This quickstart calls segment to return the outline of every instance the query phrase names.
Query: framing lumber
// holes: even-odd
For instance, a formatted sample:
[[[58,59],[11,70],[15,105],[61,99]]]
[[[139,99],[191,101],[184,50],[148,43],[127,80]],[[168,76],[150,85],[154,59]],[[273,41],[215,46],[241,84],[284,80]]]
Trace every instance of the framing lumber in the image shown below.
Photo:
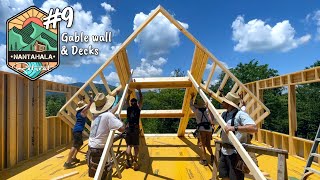
[[[106,80],[104,75],[103,72],[100,72],[99,74],[102,81],[105,87],[107,92],[108,92],[109,96],[111,94],[111,90],[107,82],[107,80]]]
[[[48,149],[47,150],[48,145],[47,138],[47,129],[46,110],[46,89],[45,91],[46,86],[45,81],[40,81],[39,88],[39,128],[40,126],[39,133],[39,137],[40,135],[39,142],[40,153],[46,153]]]
[[[292,73],[274,77],[257,81],[251,82],[244,85],[247,85],[255,83],[259,83],[260,89],[270,89],[275,88],[292,85],[307,84],[309,83],[320,82],[320,80],[318,72],[320,71],[320,66]],[[290,80],[288,78],[289,76]]]
[[[5,93],[6,89],[5,84],[5,74],[1,72],[0,73],[0,130],[1,128],[0,135],[0,171],[5,168],[5,146],[5,133],[6,128],[5,119]]]
[[[70,177],[74,175],[79,174],[79,172],[77,171],[73,171],[75,172],[68,173],[54,178],[51,180],[60,180]]]
[[[134,78],[132,82],[129,84],[130,89],[134,89],[141,88],[145,89],[152,88],[184,88],[191,87],[191,82],[190,82],[188,77],[158,77],[154,78]]]
[[[177,110],[141,110],[140,117],[141,118],[180,118],[184,117],[184,115],[181,108]],[[120,116],[122,118],[126,118],[127,113],[126,110],[122,110]],[[219,114],[220,114],[226,110],[223,109],[218,109]],[[194,117],[194,113],[195,112],[191,111],[190,116],[190,118]]]
[[[24,118],[24,96],[23,98],[24,92],[24,86],[23,82],[24,78],[22,77],[17,77],[16,88],[16,107],[17,123],[16,128],[17,126],[17,145],[16,149],[17,153],[17,162],[24,160]]]
[[[7,83],[8,81],[7,90],[7,103],[6,101],[7,107],[7,161],[8,167],[10,167],[14,166],[17,162],[17,103],[16,105],[17,99],[17,88],[16,86],[17,82],[17,78],[14,74],[10,74],[8,75],[7,76]]]
[[[256,179],[261,180],[259,179],[267,180],[251,158],[247,152],[241,144],[236,137],[233,132],[229,132],[228,135],[228,137],[231,142],[245,163],[248,167],[255,178]],[[188,75],[190,79],[204,101],[208,103],[208,108],[212,113],[217,121],[220,125],[222,129],[224,129],[226,125],[226,123],[219,114],[215,107],[212,104],[195,80],[190,72],[191,71],[188,71]]]
[[[102,176],[106,162],[107,162],[107,157],[109,153],[113,143],[114,136],[115,130],[111,130],[109,133],[103,152],[98,165],[96,173],[94,177],[94,180],[100,180]]]
[[[290,154],[296,155],[296,151],[294,146],[295,144],[293,138],[295,136],[297,120],[296,109],[296,92],[295,85],[290,85],[288,88],[288,107],[289,125],[289,150]]]
[[[55,139],[55,143],[56,147],[61,145],[61,119],[58,117],[56,117],[54,121],[55,121],[55,129],[56,131],[55,136],[56,134]]]
[[[212,78],[216,68],[217,64],[213,62],[214,66],[213,64],[213,67],[212,67],[207,80],[205,85],[205,89],[209,89],[208,88],[210,84],[210,82]]]
[[[24,140],[24,159],[29,159],[30,155],[30,117],[29,113],[30,109],[29,103],[30,101],[30,97],[29,92],[30,94],[30,87],[29,89],[30,83],[30,82],[27,78],[23,79],[24,86],[23,91],[24,103],[24,113],[23,111],[24,117],[24,138],[23,136]]]
[[[229,78],[229,76],[230,75],[226,74],[225,75],[219,87],[219,88],[216,93],[218,97],[220,95],[220,91],[218,90],[222,90],[227,82]]]
[[[33,87],[33,117],[34,123],[33,130],[34,150],[34,155],[38,156],[40,152],[39,151],[39,108],[40,110],[39,104],[40,106],[39,99],[39,80],[35,81],[34,80]]]

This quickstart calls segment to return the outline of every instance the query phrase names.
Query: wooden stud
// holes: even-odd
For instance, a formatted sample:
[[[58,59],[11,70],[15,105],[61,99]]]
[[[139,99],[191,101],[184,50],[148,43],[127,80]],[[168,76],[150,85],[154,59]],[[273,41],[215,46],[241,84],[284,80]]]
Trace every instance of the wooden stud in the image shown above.
[[[293,137],[295,136],[296,127],[295,126],[297,120],[296,111],[296,94],[295,85],[292,85],[288,86],[288,106],[289,124],[289,153],[292,155],[296,155],[297,152],[296,151],[294,147]]]
[[[39,111],[40,107],[39,100],[39,81],[41,80],[36,80],[38,81],[34,81],[33,92],[33,117],[34,123],[33,130],[34,150],[34,155],[37,156],[38,156],[40,152],[39,151]],[[53,85],[55,85],[54,83]]]
[[[207,80],[205,85],[205,89],[209,89],[208,88],[210,84],[210,82],[212,78],[217,65],[216,63],[212,63],[214,64],[213,67],[212,67]]]
[[[25,78],[23,81],[24,85],[23,91],[24,101],[23,106],[24,104],[24,113],[23,111],[24,117],[24,138],[23,136],[24,142],[24,159],[29,159],[30,155],[30,143],[31,145],[30,138],[30,117],[29,113],[30,109],[29,102],[31,101],[30,96],[30,90],[29,86],[30,86],[29,80]]]
[[[0,171],[4,169],[5,167],[6,162],[5,161],[5,150],[6,146],[5,141],[6,126],[5,121],[5,113],[6,115],[5,108],[5,101],[6,93],[5,95],[6,90],[5,83],[5,74],[2,72],[0,72],[0,130],[1,128],[0,135]]]
[[[217,92],[216,93],[218,97],[220,95],[220,91],[218,90],[222,90],[227,82],[229,78],[229,75],[227,74],[226,73],[221,83]]]
[[[100,72],[99,74],[102,81],[105,87],[108,94],[110,95],[111,94],[111,90],[107,82],[103,73],[104,72]]]
[[[7,84],[8,82],[7,89],[7,103],[6,101],[7,107],[7,161],[8,167],[10,167],[14,166],[17,162],[17,107],[16,103],[17,101],[17,89],[16,85],[17,83],[17,79],[16,75],[12,74],[8,74],[7,77]]]
[[[286,158],[284,154],[278,154],[278,168],[277,179],[280,180],[288,180],[287,169]]]
[[[94,82],[90,82],[89,84],[91,88],[96,95],[99,93],[96,87],[93,83]]]
[[[56,131],[55,136],[56,134],[55,139],[55,143],[56,147],[61,145],[61,121],[59,117],[56,117],[55,120],[55,129]]]
[[[239,85],[236,83],[235,82],[230,92],[234,92],[238,89]]]
[[[16,124],[17,132],[17,145],[16,149],[17,155],[17,162],[24,160],[24,129],[25,131],[24,122],[24,86],[23,82],[24,78],[22,77],[16,76],[17,81],[16,84],[16,114],[17,120]]]
[[[40,81],[39,84],[39,137],[40,135],[39,142],[39,149],[40,153],[46,153],[48,149],[47,134],[47,129],[46,110],[46,92],[45,87],[46,87],[45,83],[47,82],[43,81]]]

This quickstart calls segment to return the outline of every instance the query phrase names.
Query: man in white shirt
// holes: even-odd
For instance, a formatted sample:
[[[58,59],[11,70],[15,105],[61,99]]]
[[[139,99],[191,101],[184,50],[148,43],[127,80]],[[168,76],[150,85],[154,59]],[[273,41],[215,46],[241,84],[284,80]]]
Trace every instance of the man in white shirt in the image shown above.
[[[115,100],[115,98],[111,96],[106,96],[102,93],[98,93],[94,99],[94,103],[91,105],[90,109],[91,113],[95,114],[95,118],[91,127],[88,146],[88,160],[87,158],[89,169],[89,176],[94,178],[95,173],[101,157],[109,132],[113,129],[122,132],[126,129],[123,124],[114,114],[109,111],[113,104]],[[104,176],[107,174],[103,174],[103,178]]]

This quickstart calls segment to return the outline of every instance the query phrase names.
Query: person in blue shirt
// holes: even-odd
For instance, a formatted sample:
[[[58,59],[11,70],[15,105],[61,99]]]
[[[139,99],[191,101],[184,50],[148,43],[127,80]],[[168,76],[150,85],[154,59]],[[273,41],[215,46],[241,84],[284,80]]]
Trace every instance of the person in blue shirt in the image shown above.
[[[78,163],[81,161],[80,160],[76,158],[76,156],[80,148],[83,144],[82,132],[84,129],[85,124],[87,120],[87,113],[90,108],[90,107],[93,102],[93,100],[91,96],[90,98],[90,103],[88,104],[87,105],[84,101],[84,99],[80,101],[77,103],[76,114],[76,122],[73,129],[73,144],[71,148],[69,153],[68,158],[64,165],[65,168],[72,168],[73,166],[72,162],[73,163]]]

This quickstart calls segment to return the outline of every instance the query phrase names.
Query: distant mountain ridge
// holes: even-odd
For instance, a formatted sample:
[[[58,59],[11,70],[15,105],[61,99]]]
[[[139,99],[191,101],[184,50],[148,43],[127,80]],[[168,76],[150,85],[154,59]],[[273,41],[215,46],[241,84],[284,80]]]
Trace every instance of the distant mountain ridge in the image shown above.
[[[104,84],[96,84],[95,82],[95,85],[99,92],[102,90],[103,93],[106,94],[107,94]],[[85,84],[81,82],[76,82],[78,83],[74,83],[68,84],[74,86],[81,87]],[[115,89],[116,87],[112,85],[109,85],[109,87],[111,90],[111,91]],[[89,91],[91,89],[90,86],[87,86],[85,89],[85,91]]]

